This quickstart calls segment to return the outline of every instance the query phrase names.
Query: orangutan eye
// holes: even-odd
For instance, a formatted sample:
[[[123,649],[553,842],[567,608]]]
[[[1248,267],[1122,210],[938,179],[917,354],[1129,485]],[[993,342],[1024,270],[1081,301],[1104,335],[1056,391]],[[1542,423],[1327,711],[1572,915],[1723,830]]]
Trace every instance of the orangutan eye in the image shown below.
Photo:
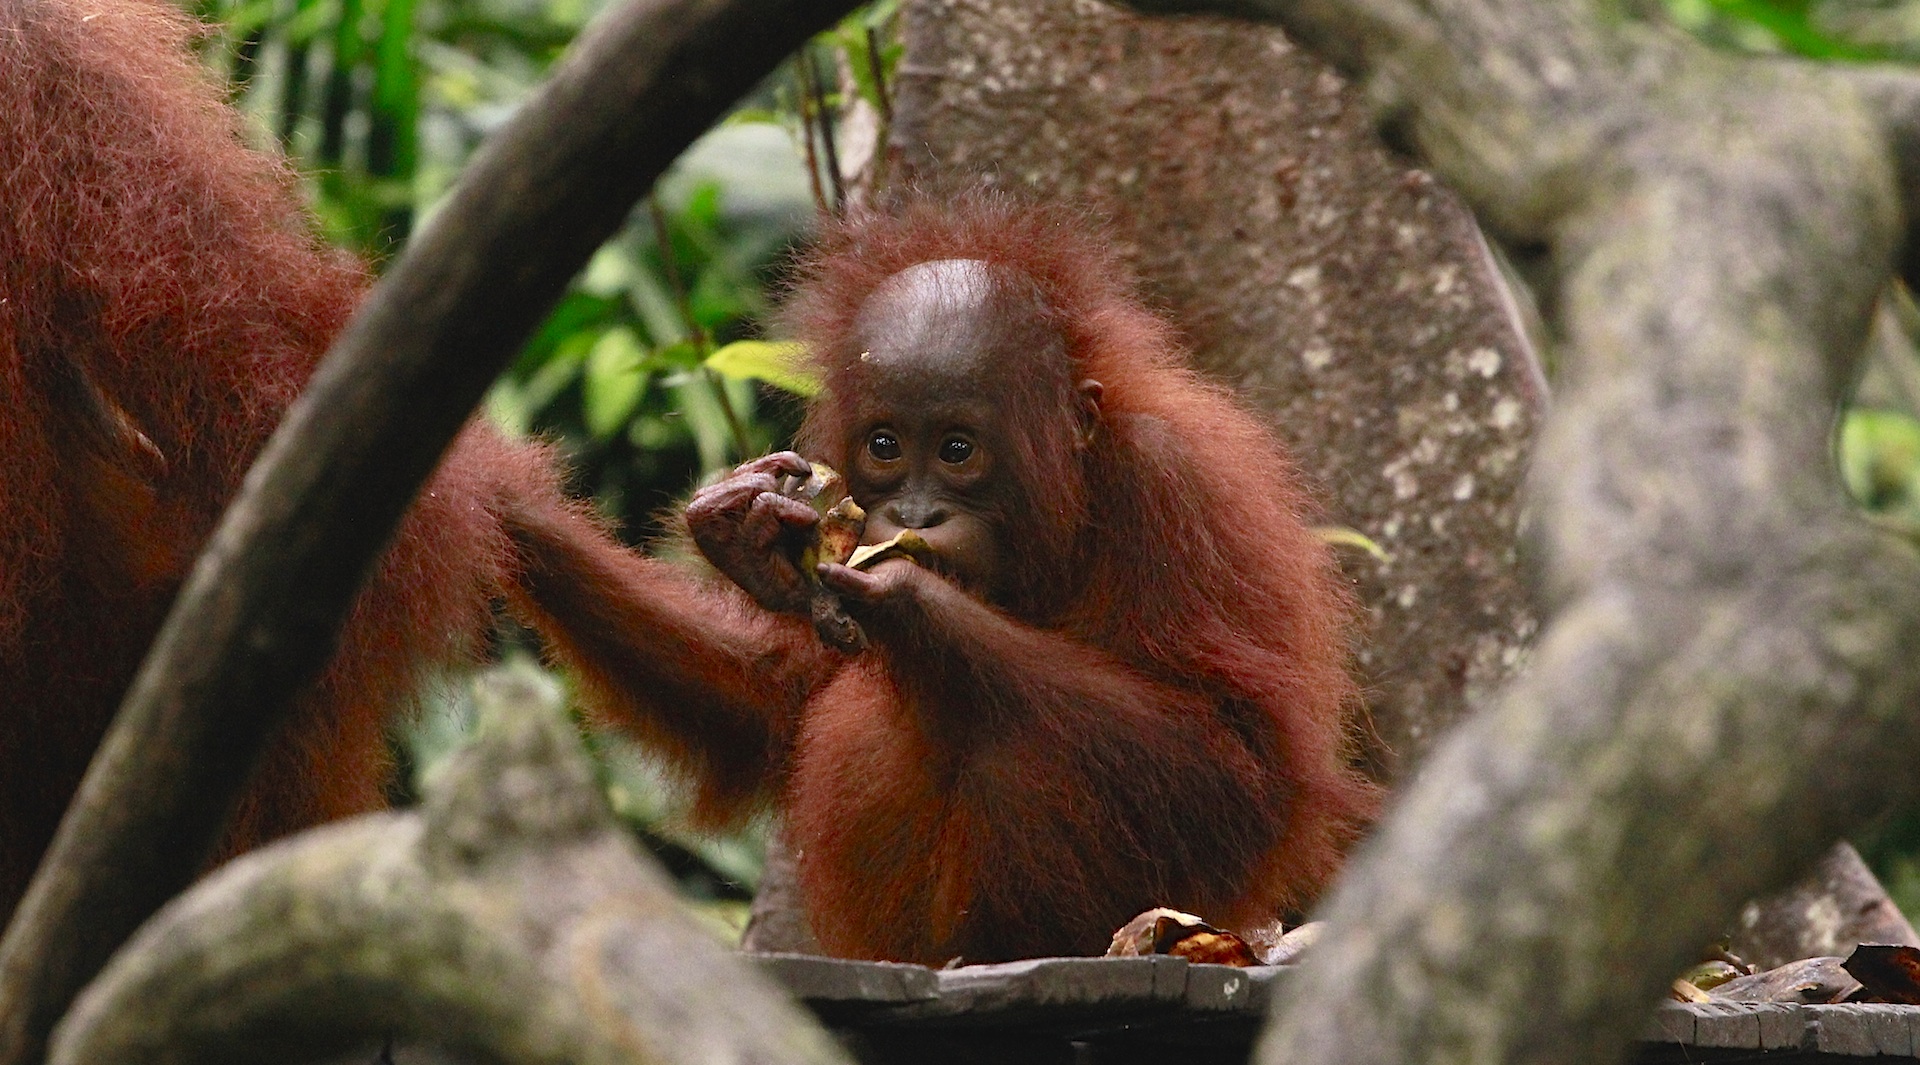
[[[868,452],[875,459],[881,461],[892,461],[901,458],[901,448],[898,440],[892,433],[882,431],[872,434],[867,445]]]
[[[961,438],[956,437],[945,440],[941,445],[939,452],[939,457],[942,462],[955,465],[963,463],[973,455],[975,448],[971,442]]]

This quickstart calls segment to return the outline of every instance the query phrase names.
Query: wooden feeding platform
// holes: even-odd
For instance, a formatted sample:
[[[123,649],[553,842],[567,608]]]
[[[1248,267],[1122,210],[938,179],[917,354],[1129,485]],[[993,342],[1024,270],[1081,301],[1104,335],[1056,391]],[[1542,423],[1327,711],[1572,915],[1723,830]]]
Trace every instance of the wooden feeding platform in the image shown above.
[[[1272,1003],[1286,993],[1292,966],[1236,968],[1192,964],[1181,958],[1048,958],[938,970],[915,965],[847,961],[796,954],[755,955],[758,964],[817,1014],[858,1059],[871,1065],[1071,1063],[1077,1065],[1142,1062],[1205,1065],[1245,1062]],[[1646,1065],[1686,1062],[1838,1063],[1864,1058],[1920,1060],[1920,1006],[1861,1004],[1815,1006],[1735,1003],[1669,1004],[1659,1007],[1644,1030],[1635,1060]]]

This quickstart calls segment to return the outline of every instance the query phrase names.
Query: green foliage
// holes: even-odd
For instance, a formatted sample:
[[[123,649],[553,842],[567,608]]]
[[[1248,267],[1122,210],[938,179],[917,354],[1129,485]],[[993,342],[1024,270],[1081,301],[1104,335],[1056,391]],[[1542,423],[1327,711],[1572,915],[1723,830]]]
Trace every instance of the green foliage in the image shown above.
[[[799,122],[778,92],[760,93],[696,148],[658,190],[654,204],[602,250],[486,401],[489,414],[511,432],[544,434],[561,441],[588,491],[639,541],[659,531],[652,517],[698,481],[781,442],[793,430],[796,406],[750,380],[732,353],[710,369],[703,364],[716,346],[755,336],[772,270],[809,216],[808,180],[793,136]],[[320,225],[328,237],[383,262],[448,189],[471,151],[534,87],[602,0],[198,0],[200,13],[225,29],[207,49],[263,142],[277,140],[308,176]],[[890,11],[858,14],[829,36],[868,48],[867,26],[885,24]]]
[[[1905,412],[1871,409],[1854,409],[1845,416],[1840,433],[1839,454],[1843,477],[1852,496],[1868,510],[1913,522],[1920,522],[1920,420]]]
[[[883,111],[891,111],[889,86],[904,48],[897,35],[888,31],[898,14],[901,0],[880,0],[852,14],[822,37],[845,58],[844,67],[850,76],[859,97],[870,106]]]
[[[731,920],[745,918],[724,903],[745,904],[759,884],[763,866],[766,824],[755,821],[736,834],[720,836],[692,831],[678,814],[685,806],[679,785],[638,747],[620,736],[583,729],[611,808],[669,868],[691,899],[718,905],[712,911]],[[423,782],[470,738],[476,724],[475,701],[461,691],[458,683],[449,682],[428,693],[422,711],[403,726],[402,744],[407,778],[401,800],[420,793]]]
[[[561,440],[602,506],[642,537],[655,531],[650,516],[687,490],[687,485],[770,449],[791,432],[792,413],[744,378],[713,373],[706,365],[715,342],[743,339],[768,310],[762,292],[773,261],[787,245],[789,223],[726,213],[723,188],[710,180],[666,190],[682,197],[673,210],[663,206],[600,250],[547,323],[491,391],[487,403],[491,417],[511,431],[541,433]]]
[[[803,397],[813,397],[822,388],[819,379],[804,363],[805,347],[797,342],[774,342],[743,339],[721,347],[706,359],[705,366],[722,376],[735,379],[763,381],[786,392]]]
[[[1822,60],[1911,62],[1920,59],[1920,0],[1659,0],[1666,16],[1675,24],[1716,45],[1749,52],[1793,54]]]

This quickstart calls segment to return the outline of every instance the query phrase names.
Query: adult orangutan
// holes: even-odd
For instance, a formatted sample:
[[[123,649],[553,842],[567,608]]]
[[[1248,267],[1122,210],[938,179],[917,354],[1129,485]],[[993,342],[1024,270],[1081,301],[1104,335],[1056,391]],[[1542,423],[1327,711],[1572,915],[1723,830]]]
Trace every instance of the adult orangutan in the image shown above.
[[[840,595],[868,646],[850,656],[825,648],[807,618],[810,584],[795,562],[817,513],[777,489],[809,464],[793,452],[755,460],[693,498],[686,515],[695,542],[737,588],[697,586],[581,547],[567,510],[510,507],[507,522],[526,553],[524,608],[559,636],[560,653],[588,679],[592,697],[677,758],[699,787],[699,812],[716,820],[769,804],[785,810],[810,920],[823,947],[839,955],[924,962],[1100,952],[1117,926],[1148,907],[1173,906],[1234,927],[1263,923],[1320,888],[1375,806],[1376,790],[1350,766],[1349,600],[1329,553],[1302,520],[1309,508],[1292,467],[1269,436],[1225,394],[1185,369],[1168,327],[1128,297],[1122,268],[1078,219],[982,196],[866,216],[830,229],[803,270],[789,313],[826,382],[802,429],[799,451],[844,471],[871,544],[911,529],[932,549],[924,563],[894,558],[866,571],[822,563],[817,578]]]
[[[178,585],[248,465],[366,289],[362,265],[315,242],[286,165],[242,147],[239,122],[187,48],[193,26],[168,4],[143,0],[0,0],[0,923],[11,912]],[[430,672],[467,658],[493,624],[491,602],[513,578],[514,550],[494,514],[504,494],[559,501],[554,475],[539,452],[471,429],[421,497],[350,623],[339,656],[266,762],[229,835],[229,850],[328,818],[379,807],[388,770],[382,729]],[[575,528],[607,552],[618,549],[597,527]]]

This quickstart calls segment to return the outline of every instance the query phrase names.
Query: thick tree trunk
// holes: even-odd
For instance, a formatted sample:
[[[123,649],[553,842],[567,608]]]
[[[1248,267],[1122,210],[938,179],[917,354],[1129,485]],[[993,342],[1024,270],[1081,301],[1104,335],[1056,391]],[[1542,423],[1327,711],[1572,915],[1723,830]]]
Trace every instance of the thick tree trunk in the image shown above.
[[[1536,625],[1513,555],[1525,457],[1545,402],[1543,377],[1508,294],[1469,214],[1454,195],[1383,149],[1360,94],[1328,66],[1272,29],[1216,18],[1142,19],[1090,0],[916,0],[906,6],[893,142],[899,169],[933,180],[978,180],[1088,205],[1105,215],[1148,290],[1187,334],[1198,366],[1241,390],[1325,490],[1332,521],[1361,531],[1386,553],[1343,552],[1372,620],[1359,654],[1386,776],[1397,778],[1416,765],[1444,729],[1513,672]]]

